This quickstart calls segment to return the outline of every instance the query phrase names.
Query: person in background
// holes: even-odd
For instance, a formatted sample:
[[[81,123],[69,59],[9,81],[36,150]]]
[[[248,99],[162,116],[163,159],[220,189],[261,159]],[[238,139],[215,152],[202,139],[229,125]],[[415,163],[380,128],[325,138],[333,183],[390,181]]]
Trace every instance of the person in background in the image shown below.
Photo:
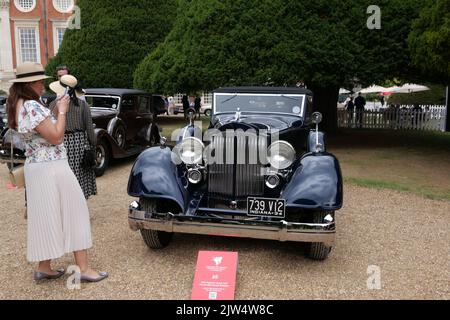
[[[86,199],[93,195],[97,195],[96,177],[95,172],[93,167],[87,167],[83,165],[83,159],[89,150],[95,150],[96,146],[96,138],[94,130],[90,107],[85,101],[78,99],[81,92],[76,90],[78,82],[74,76],[70,75],[64,75],[57,81],[50,83],[50,89],[57,94],[62,95],[67,88],[70,99],[70,108],[67,114],[66,127],[64,138],[64,144],[68,152],[68,159],[69,165],[77,178]],[[56,102],[54,101],[50,104],[49,109],[53,111],[56,107]]]
[[[195,101],[196,97],[194,95],[190,95],[189,98],[189,105],[188,110],[194,110],[194,113],[193,116],[195,120]]]
[[[199,95],[196,95],[194,102],[194,108],[196,113],[197,113],[199,119],[200,117],[201,103],[201,99]]]
[[[75,177],[68,164],[66,148],[63,143],[63,139],[66,126],[66,115],[69,109],[70,98],[66,96],[57,98],[55,112],[53,113],[42,105],[39,99],[45,88],[45,79],[50,77],[45,76],[44,67],[40,63],[28,62],[17,66],[16,79],[10,81],[14,84],[10,88],[8,100],[8,127],[18,131],[25,143],[25,152],[26,160],[24,169],[28,208],[27,235],[27,260],[31,262],[38,262],[38,267],[34,274],[34,279],[38,281],[46,279],[57,279],[65,273],[64,269],[53,270],[51,266],[51,260],[61,257],[66,253],[73,252],[76,263],[80,270],[80,281],[96,282],[106,278],[108,273],[95,271],[89,267],[88,262],[87,251],[92,245],[89,211],[81,189]]]
[[[65,65],[58,65],[56,69],[56,78],[59,80],[62,76],[70,74],[70,72],[69,68]],[[49,107],[51,104],[56,98],[56,96],[48,96],[46,97],[41,99],[42,103],[47,107]]]
[[[362,122],[364,110],[366,103],[366,101],[364,97],[362,97],[361,93],[358,93],[358,95],[355,99],[354,103],[356,112],[356,119],[357,127],[362,128]]]
[[[61,77],[65,75],[69,75],[70,73],[70,72],[69,68],[65,65],[58,65],[56,69],[56,73],[58,81]]]
[[[353,122],[354,110],[354,106],[353,97],[351,96],[350,95],[349,100],[346,105],[346,109],[348,114],[348,126],[351,127]]]
[[[168,97],[168,103],[167,114],[169,115],[173,115],[174,113],[175,105],[175,101],[173,96],[169,96],[171,97]]]
[[[187,112],[189,108],[189,100],[187,95],[183,95],[182,99],[182,103],[184,115],[184,119],[188,118],[187,117]]]
[[[381,104],[381,108],[383,108],[385,104],[385,98],[383,94],[380,94],[379,99]]]

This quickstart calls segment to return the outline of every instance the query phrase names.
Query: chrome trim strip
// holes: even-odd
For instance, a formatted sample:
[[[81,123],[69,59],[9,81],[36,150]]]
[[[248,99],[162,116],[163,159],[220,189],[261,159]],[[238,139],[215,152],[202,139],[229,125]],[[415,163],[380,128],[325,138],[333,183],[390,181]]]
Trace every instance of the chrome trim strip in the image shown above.
[[[151,214],[131,208],[130,207],[128,220],[131,229],[135,231],[142,229],[149,229],[170,232],[210,235],[235,236],[250,238],[274,240],[283,242],[287,241],[302,242],[322,242],[330,246],[334,245],[335,237],[335,222],[323,223],[295,223],[282,220],[281,222],[267,222],[248,220],[240,221],[223,219],[219,222],[213,222],[204,220],[191,216],[189,221],[179,221],[175,215],[167,215],[168,218],[164,220],[151,217]]]

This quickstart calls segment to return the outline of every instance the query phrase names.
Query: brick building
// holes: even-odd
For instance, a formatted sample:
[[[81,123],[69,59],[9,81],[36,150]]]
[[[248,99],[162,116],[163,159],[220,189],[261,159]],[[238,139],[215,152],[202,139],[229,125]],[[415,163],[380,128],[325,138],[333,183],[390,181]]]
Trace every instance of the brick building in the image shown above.
[[[0,89],[7,91],[9,87],[8,80],[14,77],[13,72],[17,65],[27,61],[33,61],[41,63],[45,66],[49,60],[56,54],[61,44],[68,21],[72,14],[72,10],[75,2],[74,0],[0,0]]]

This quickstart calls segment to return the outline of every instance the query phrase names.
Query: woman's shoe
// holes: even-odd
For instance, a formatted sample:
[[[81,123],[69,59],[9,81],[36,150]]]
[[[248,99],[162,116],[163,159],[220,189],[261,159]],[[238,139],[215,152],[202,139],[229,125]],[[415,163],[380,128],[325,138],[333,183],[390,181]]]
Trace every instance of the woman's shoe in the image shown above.
[[[65,269],[63,268],[61,268],[56,270],[57,272],[58,273],[54,275],[41,272],[37,271],[34,272],[34,280],[37,281],[47,279],[57,279],[64,275],[65,273]]]
[[[94,278],[81,274],[80,280],[82,281],[80,282],[98,282],[108,277],[108,273],[106,272],[99,272],[99,276]]]

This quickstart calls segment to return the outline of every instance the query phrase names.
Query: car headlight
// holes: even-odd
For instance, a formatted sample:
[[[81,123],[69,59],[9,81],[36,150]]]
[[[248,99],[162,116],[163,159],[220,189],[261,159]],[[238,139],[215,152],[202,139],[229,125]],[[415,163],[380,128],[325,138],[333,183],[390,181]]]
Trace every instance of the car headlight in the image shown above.
[[[201,163],[203,156],[204,145],[200,139],[193,137],[188,137],[183,140],[179,148],[179,154],[180,158],[184,163],[189,164],[197,164]]]
[[[275,141],[269,146],[268,153],[268,160],[272,167],[279,170],[285,169],[292,165],[295,160],[295,151],[292,145],[285,141]]]

